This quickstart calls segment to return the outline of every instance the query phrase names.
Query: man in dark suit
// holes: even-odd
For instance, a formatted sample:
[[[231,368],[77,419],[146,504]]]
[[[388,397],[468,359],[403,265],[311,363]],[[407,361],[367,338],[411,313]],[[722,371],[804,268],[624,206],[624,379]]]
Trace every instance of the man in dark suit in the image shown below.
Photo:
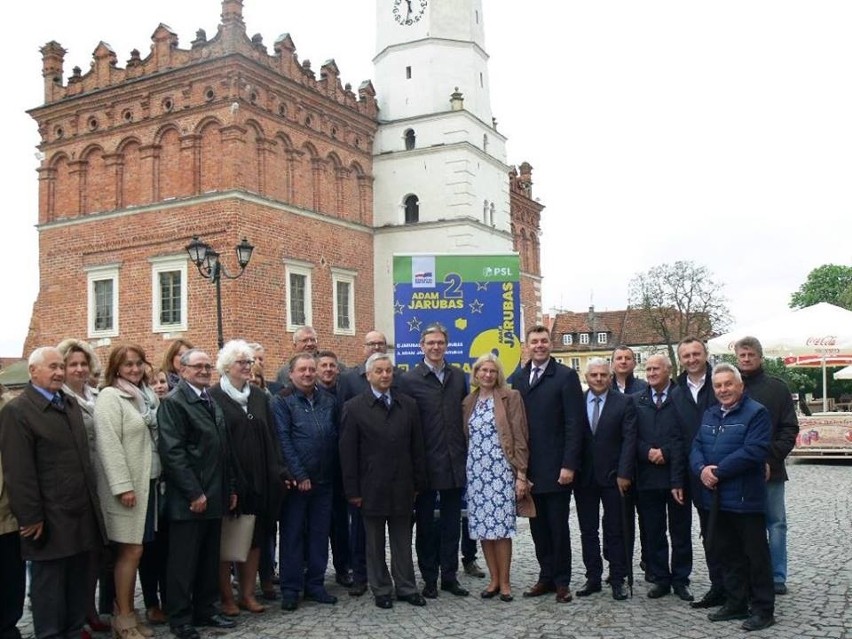
[[[603,521],[605,542],[609,550],[608,557],[612,595],[616,601],[628,598],[624,582],[627,570],[621,510],[621,500],[631,486],[635,467],[636,445],[636,418],[632,400],[625,395],[610,388],[610,364],[602,358],[592,358],[587,362],[585,376],[589,389],[586,395],[586,411],[583,422],[583,447],[580,476],[574,489],[581,534],[582,549],[587,581],[576,593],[580,598],[602,590],[602,565],[599,537],[600,506],[603,505],[604,515]]]
[[[34,350],[29,359],[30,383],[20,395],[10,401],[0,414],[0,444],[5,482],[12,511],[19,525],[22,558],[32,562],[31,597],[35,637],[79,637],[85,620],[86,593],[83,576],[87,573],[90,551],[107,542],[81,410],[75,399],[61,391],[65,377],[65,363],[57,348],[43,347]]]
[[[613,350],[612,359],[612,378],[611,385],[612,389],[628,395],[639,393],[647,390],[648,386],[646,381],[635,377],[634,372],[636,364],[636,359],[633,351],[629,346],[623,345],[619,345]]]
[[[467,443],[462,422],[462,402],[468,391],[466,379],[462,370],[447,363],[444,358],[448,344],[447,329],[439,324],[431,324],[421,333],[420,346],[425,358],[402,377],[399,390],[415,399],[418,407],[426,452],[429,489],[419,494],[415,502],[416,520],[416,549],[420,571],[425,583],[423,594],[427,599],[438,597],[437,580],[440,566],[441,589],[457,596],[466,596],[470,593],[457,581],[462,495],[466,481],[466,468]],[[433,517],[440,493],[440,517],[437,527]]]
[[[693,335],[682,339],[677,346],[677,353],[682,372],[676,379],[680,392],[674,396],[678,409],[683,420],[685,453],[688,458],[694,438],[701,425],[703,416],[708,407],[715,406],[718,402],[713,391],[712,376],[712,369],[708,362],[708,355],[706,345]],[[685,495],[686,502],[693,501],[699,517],[701,534],[711,587],[700,599],[689,604],[694,608],[707,608],[724,604],[724,581],[721,561],[708,541],[709,510],[704,508],[698,498],[700,490],[700,482],[696,476],[690,473],[684,487],[689,490]]]
[[[565,603],[573,599],[570,589],[571,571],[571,550],[568,524],[571,490],[579,464],[582,445],[583,393],[577,373],[552,358],[550,332],[544,325],[534,325],[526,331],[526,345],[530,359],[524,367],[515,371],[508,380],[514,389],[519,391],[524,401],[529,429],[529,466],[527,475],[532,484],[532,494],[538,516],[530,520],[530,528],[540,569],[538,581],[523,595],[530,598],[556,591],[556,602]]]
[[[367,378],[366,367],[366,360],[375,353],[383,354],[387,352],[387,340],[383,333],[374,330],[366,333],[364,339],[363,350],[365,362],[350,368],[338,377],[337,394],[339,404],[344,405],[350,399],[370,390],[370,383]],[[349,596],[361,596],[366,592],[367,586],[365,535],[360,508],[350,503],[348,507],[349,522],[350,561],[352,572],[352,583],[349,588]],[[398,389],[398,381],[404,372],[393,366],[392,390]]]
[[[692,566],[691,527],[691,507],[684,499],[686,460],[683,439],[685,429],[674,396],[681,391],[671,383],[671,361],[664,355],[652,355],[646,361],[646,378],[649,384],[648,391],[635,396],[637,419],[637,481],[640,524],[644,529],[648,570],[654,583],[647,594],[651,598],[659,598],[674,590],[675,594],[684,601],[693,601],[688,587]],[[669,561],[669,546],[666,535],[667,530],[671,539],[671,561]]]
[[[398,599],[416,606],[425,606],[426,600],[417,590],[411,548],[411,514],[416,494],[427,487],[426,460],[418,410],[414,401],[406,395],[391,390],[393,365],[388,354],[376,353],[368,358],[365,369],[370,388],[348,401],[344,406],[340,444],[340,456],[345,494],[352,505],[361,510],[366,539],[366,560],[368,579],[378,608],[388,609],[393,605],[391,596],[394,588]],[[393,581],[385,560],[385,525],[389,532]]]
[[[162,401],[158,412],[159,448],[168,490],[166,497],[166,510],[170,523],[167,580],[167,610],[172,633],[179,639],[198,639],[196,625],[220,628],[233,628],[236,622],[218,614],[215,605],[219,598],[218,577],[222,518],[238,504],[228,456],[227,432],[222,410],[208,395],[213,367],[209,356],[201,350],[191,348],[181,356],[180,382]]]

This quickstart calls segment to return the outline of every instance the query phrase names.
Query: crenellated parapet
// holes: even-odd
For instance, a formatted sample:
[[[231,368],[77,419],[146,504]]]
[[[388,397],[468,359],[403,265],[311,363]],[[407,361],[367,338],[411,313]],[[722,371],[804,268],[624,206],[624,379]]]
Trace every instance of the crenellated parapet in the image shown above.
[[[178,35],[167,25],[161,23],[152,34],[149,54],[143,58],[138,50],[133,50],[124,67],[119,67],[116,54],[106,42],[100,42],[94,51],[90,69],[84,73],[77,67],[64,83],[64,60],[66,52],[59,43],[52,41],[42,47],[45,106],[67,99],[122,86],[129,81],[183,69],[229,56],[242,56],[277,75],[280,81],[296,83],[351,110],[370,118],[376,118],[377,108],[375,98],[355,94],[341,83],[339,71],[333,59],[321,66],[320,77],[316,78],[309,61],[299,61],[292,38],[287,33],[277,39],[270,55],[260,34],[248,37],[242,14],[243,0],[222,0],[221,22],[215,36],[209,40],[203,30],[199,30],[187,50],[180,48]]]

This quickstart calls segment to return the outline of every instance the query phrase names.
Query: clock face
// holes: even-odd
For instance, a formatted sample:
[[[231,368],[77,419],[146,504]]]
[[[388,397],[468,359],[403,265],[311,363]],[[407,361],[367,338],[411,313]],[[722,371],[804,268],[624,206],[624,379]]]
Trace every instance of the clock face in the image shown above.
[[[399,24],[405,26],[410,26],[420,21],[424,14],[427,6],[428,0],[393,0],[393,16],[395,21]]]

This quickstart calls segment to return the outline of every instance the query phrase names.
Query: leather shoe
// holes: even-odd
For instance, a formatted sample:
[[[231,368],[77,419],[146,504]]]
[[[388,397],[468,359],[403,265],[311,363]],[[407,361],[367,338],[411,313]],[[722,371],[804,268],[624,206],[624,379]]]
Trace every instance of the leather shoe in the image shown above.
[[[673,586],[673,590],[674,594],[684,601],[688,602],[692,602],[694,599],[694,597],[687,586],[683,584],[678,584]]]
[[[499,594],[499,589],[492,590],[486,589],[480,592],[480,597],[483,599],[489,599],[493,598]]]
[[[499,597],[500,600],[504,602],[510,602],[514,600],[513,594],[509,593],[501,593]]]
[[[539,581],[528,590],[523,593],[523,597],[538,597],[550,593],[555,592],[555,585]]]
[[[485,572],[481,568],[475,561],[464,564],[463,568],[466,575],[477,578],[485,578]]]
[[[291,612],[296,610],[298,606],[298,601],[295,599],[283,598],[281,604],[281,611]]]
[[[391,609],[393,606],[393,602],[390,596],[386,595],[380,596],[375,596],[375,603],[376,607],[383,609]]]
[[[660,598],[669,594],[671,590],[669,586],[664,586],[659,584],[655,584],[648,590],[647,596],[652,599]]]
[[[602,588],[601,584],[587,581],[580,589],[575,592],[576,596],[581,597],[586,597],[591,595],[595,593],[601,592]]]
[[[617,583],[611,585],[612,591],[612,595],[613,599],[619,601],[626,600],[628,597],[628,592],[626,586],[622,583]]]
[[[556,590],[556,595],[555,599],[557,603],[567,603],[573,600],[573,596],[571,592],[569,587],[565,586],[558,586]]]
[[[205,619],[200,619],[195,621],[195,625],[205,627],[210,627],[222,629],[228,629],[233,628],[237,625],[235,621],[219,614],[215,614]]]
[[[308,594],[307,592],[305,595],[305,601],[313,601],[317,603],[324,604],[329,604],[333,605],[337,603],[338,600],[336,596],[332,595],[327,592],[323,590],[319,592]]]
[[[348,592],[349,596],[355,597],[359,597],[365,594],[367,590],[367,584],[360,582],[354,582],[349,588]]]
[[[742,619],[749,619],[748,609],[744,607],[731,607],[726,604],[723,607],[716,611],[708,614],[708,619],[713,622],[720,621],[724,621]]]
[[[348,573],[337,573],[335,579],[336,583],[342,586],[347,588],[351,586],[354,582],[352,576]]]
[[[438,591],[436,583],[426,583],[422,591],[423,598],[432,599],[436,599],[438,596]]]
[[[744,621],[740,628],[746,631],[752,631],[761,630],[772,626],[775,622],[774,616],[763,616],[756,614],[754,614]]]
[[[200,636],[196,628],[189,624],[183,624],[172,628],[171,629],[172,634],[179,639],[200,639]]]
[[[426,599],[419,593],[416,592],[408,595],[398,596],[398,600],[403,601],[411,605],[419,607],[426,606],[427,604]]]
[[[724,589],[720,588],[712,587],[702,598],[689,604],[691,608],[699,609],[715,607],[723,605],[725,602],[725,598]]]
[[[786,595],[788,592],[788,590],[785,583],[777,582],[779,583],[774,583],[774,594],[779,595]]]
[[[453,581],[451,582],[442,582],[441,586],[441,590],[447,591],[456,596],[465,597],[469,595],[469,591],[461,586],[458,581]]]

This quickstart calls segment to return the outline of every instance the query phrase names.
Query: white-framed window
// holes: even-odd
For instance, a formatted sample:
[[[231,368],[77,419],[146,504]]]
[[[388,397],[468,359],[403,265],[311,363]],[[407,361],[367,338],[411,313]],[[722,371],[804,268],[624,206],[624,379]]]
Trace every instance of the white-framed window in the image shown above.
[[[571,366],[574,370],[579,372],[580,370],[580,359],[575,357],[576,358],[571,358]]]
[[[313,265],[307,262],[292,260],[285,260],[285,279],[287,326],[287,331],[292,332],[303,326],[312,325],[312,273]]]
[[[590,337],[589,333],[580,333],[579,336],[579,343],[582,345],[588,345],[590,341]]]
[[[148,259],[152,266],[152,330],[156,333],[187,331],[188,325],[187,300],[188,296],[187,281],[188,276],[187,265],[187,256],[165,256]]]
[[[347,335],[355,335],[355,272],[342,269],[332,268],[332,284],[333,302],[334,334]]]
[[[597,343],[600,344],[607,344],[608,337],[606,332],[598,332],[596,337],[597,339]]]
[[[87,301],[88,315],[87,330],[89,338],[114,337],[119,335],[119,263],[86,268],[87,275]]]
[[[562,344],[565,346],[569,346],[573,345],[573,335],[571,334],[563,334],[562,339]]]

